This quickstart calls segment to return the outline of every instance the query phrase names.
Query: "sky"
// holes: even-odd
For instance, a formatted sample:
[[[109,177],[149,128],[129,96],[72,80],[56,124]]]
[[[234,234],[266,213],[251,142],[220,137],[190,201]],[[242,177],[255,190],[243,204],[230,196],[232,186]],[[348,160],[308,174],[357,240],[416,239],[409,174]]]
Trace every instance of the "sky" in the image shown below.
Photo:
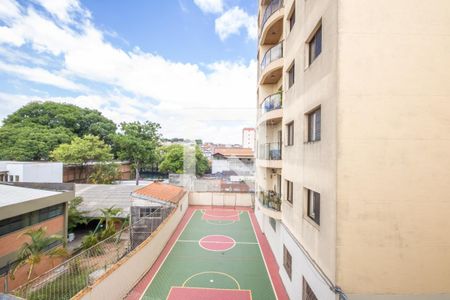
[[[117,123],[132,121],[153,121],[161,124],[163,135],[168,138],[180,137],[222,143],[241,143],[242,127],[253,127],[255,122],[256,80],[257,0],[135,0],[131,1],[115,0],[0,0],[0,120],[30,101],[56,101],[96,109]]]

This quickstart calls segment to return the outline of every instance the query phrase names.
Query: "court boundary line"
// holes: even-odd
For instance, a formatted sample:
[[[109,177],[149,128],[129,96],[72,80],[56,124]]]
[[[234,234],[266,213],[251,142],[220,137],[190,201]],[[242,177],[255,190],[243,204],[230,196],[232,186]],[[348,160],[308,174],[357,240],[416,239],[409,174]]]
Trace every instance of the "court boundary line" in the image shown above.
[[[258,245],[258,243],[256,242],[237,242],[235,241],[236,244],[253,245]],[[197,243],[201,240],[179,240],[176,242],[193,243]],[[223,242],[216,241],[212,242],[208,242],[211,243],[232,243],[230,242]]]
[[[249,212],[247,211],[250,223],[251,223],[253,231],[257,239],[258,243],[258,247],[264,263],[266,270],[267,273],[272,286],[273,291],[276,299],[278,300],[278,294],[274,284],[272,278],[270,271],[267,264],[266,259],[263,252],[261,247],[261,243],[258,235],[255,229],[255,227],[253,223],[253,221]]]
[[[186,279],[183,283],[182,287],[185,287],[186,283],[193,278],[199,275],[208,274],[215,274],[224,275],[227,277],[232,279],[236,284],[238,288],[237,289],[237,290],[241,290],[239,281],[235,278],[229,274],[224,272],[214,271],[202,271],[204,272],[199,272],[192,275]],[[197,287],[200,288],[202,287]]]
[[[173,288],[193,289],[202,289],[211,290],[228,291],[237,291],[233,289],[230,289],[216,288],[198,287],[191,287],[175,286],[171,286],[171,287],[167,296],[166,299],[167,300]],[[241,289],[238,291],[241,291],[248,292],[250,299],[251,300],[253,300],[252,295],[252,290],[245,289]]]
[[[168,256],[169,256],[177,242],[179,237],[182,235],[190,222],[192,218],[197,210],[198,209],[193,209],[193,210],[186,223],[187,224],[184,224],[183,228],[178,235],[165,256],[161,263],[158,267],[139,298],[139,300],[142,300],[148,289],[152,283],[154,279],[159,272],[161,268],[164,264]],[[152,269],[150,268],[149,272]],[[164,251],[164,247],[163,250],[161,251]]]
[[[202,218],[202,220],[209,224],[217,226],[224,226],[231,225],[236,223],[236,220],[207,220]],[[231,221],[231,223],[213,223],[210,221]]]
[[[230,236],[222,235],[208,235],[203,237],[199,240],[198,241],[198,245],[203,249],[207,251],[216,252],[223,252],[231,250],[237,245],[236,241],[231,237]],[[232,246],[230,248],[221,250],[216,250],[205,248],[201,243],[201,241],[210,236],[219,236],[231,239],[233,241],[231,242],[219,242],[215,241],[209,242],[206,243],[221,244],[232,244]]]

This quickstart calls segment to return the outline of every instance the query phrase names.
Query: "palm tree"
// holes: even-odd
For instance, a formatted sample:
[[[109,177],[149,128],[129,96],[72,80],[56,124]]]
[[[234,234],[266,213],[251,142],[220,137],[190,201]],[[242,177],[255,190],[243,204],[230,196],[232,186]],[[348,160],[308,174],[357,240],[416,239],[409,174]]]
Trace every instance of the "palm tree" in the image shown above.
[[[102,214],[97,228],[103,224],[105,224],[105,228],[99,233],[100,237],[100,240],[106,239],[106,238],[111,236],[116,232],[115,225],[116,222],[120,222],[118,215],[122,212],[122,208],[116,208],[113,206],[104,209],[100,209],[100,210]]]
[[[55,235],[49,236],[46,235],[46,228],[42,228],[36,229],[29,229],[18,237],[27,236],[31,239],[30,242],[25,242],[19,250],[17,258],[15,265],[11,274],[11,279],[15,280],[14,279],[14,275],[17,269],[25,265],[29,265],[28,280],[31,278],[32,272],[35,267],[41,262],[42,258],[46,257],[64,257],[68,255],[66,248],[57,247],[49,250],[52,244],[59,241],[64,242],[63,238]]]

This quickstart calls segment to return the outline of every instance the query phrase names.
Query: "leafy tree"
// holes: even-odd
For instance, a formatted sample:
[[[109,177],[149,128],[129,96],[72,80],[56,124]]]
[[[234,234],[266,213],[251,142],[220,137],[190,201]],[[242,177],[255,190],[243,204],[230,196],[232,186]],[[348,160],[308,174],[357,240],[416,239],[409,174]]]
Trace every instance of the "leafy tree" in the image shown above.
[[[118,157],[121,159],[130,161],[135,169],[136,177],[136,185],[138,185],[140,176],[139,172],[140,168],[150,165],[157,160],[157,149],[159,146],[161,138],[159,131],[160,124],[148,121],[144,123],[139,122],[121,123],[120,126],[120,133],[115,136],[115,145],[116,143]]]
[[[172,145],[161,147],[161,155],[162,159],[159,165],[159,171],[165,173],[171,173],[182,174],[184,171],[184,147],[179,144],[172,144]]]
[[[102,163],[94,166],[94,171],[89,175],[88,182],[94,184],[112,184],[119,176],[119,168],[117,164],[113,163]]]
[[[77,197],[75,198],[69,202],[68,213],[68,231],[71,232],[80,224],[87,224],[87,220],[85,216],[85,212],[83,212],[79,211],[78,207],[80,206],[83,201],[82,197]]]
[[[23,235],[30,237],[30,242],[25,242],[19,250],[16,263],[11,274],[11,278],[14,279],[14,275],[17,269],[25,265],[29,265],[28,280],[31,278],[32,272],[35,266],[39,264],[44,257],[64,257],[68,255],[66,248],[56,247],[48,251],[47,250],[53,243],[58,241],[63,242],[63,238],[55,235],[51,236],[46,236],[46,229],[42,227],[38,229],[28,229]]]
[[[202,176],[203,175],[206,173],[210,172],[210,166],[209,162],[207,158],[203,153],[198,145],[196,145],[195,149],[196,169],[196,175]]]
[[[35,124],[30,124],[26,126],[22,126],[21,124],[13,124],[11,125],[6,125],[0,128],[0,160],[22,160],[26,161],[31,160],[48,160],[51,151],[52,151],[59,145],[63,143],[69,143],[75,135],[70,130],[61,127],[51,128]]]
[[[82,138],[75,137],[70,144],[61,144],[51,153],[51,157],[57,160],[65,163],[84,164],[95,161],[107,161],[112,159],[113,157],[111,153],[111,146],[107,145],[101,140],[97,137],[92,135],[87,135]]]
[[[162,159],[158,169],[162,172],[181,174],[186,170],[191,170],[195,168],[195,173],[200,176],[205,174],[209,169],[209,163],[207,159],[203,154],[201,150],[197,144],[195,148],[189,147],[185,147],[179,144],[174,144],[168,146],[162,147],[161,152]]]
[[[48,101],[46,102],[33,102],[29,103],[7,117],[4,121],[4,126],[13,125],[29,126],[32,124],[44,126],[48,128],[56,128],[60,127],[65,128],[80,137],[91,134],[99,137],[106,142],[110,142],[110,136],[116,132],[116,126],[114,122],[104,117],[99,111],[86,108],[81,108],[77,106],[69,104]]]
[[[87,163],[96,161],[99,162],[111,160],[114,157],[111,153],[111,146],[107,145],[101,140],[97,137],[92,135],[87,135],[82,138],[75,137],[70,144],[61,144],[51,153],[51,157],[57,161],[61,161],[65,163],[80,164],[81,168],[80,173],[82,173]]]

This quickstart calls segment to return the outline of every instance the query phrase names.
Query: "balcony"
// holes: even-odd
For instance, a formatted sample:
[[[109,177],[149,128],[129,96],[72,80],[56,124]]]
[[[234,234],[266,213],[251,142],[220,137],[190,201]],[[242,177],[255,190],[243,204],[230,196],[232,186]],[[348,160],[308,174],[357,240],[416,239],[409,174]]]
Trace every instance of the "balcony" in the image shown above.
[[[262,212],[270,217],[277,219],[281,219],[281,202],[282,204],[281,196],[280,194],[270,190],[268,191],[259,191],[257,195],[259,205]]]
[[[274,44],[278,42],[281,38],[283,33],[283,21],[284,13],[283,0],[272,0],[265,9],[261,22],[259,36],[261,45],[270,44]]]
[[[267,123],[272,125],[276,124],[281,121],[282,117],[282,95],[281,91],[271,95],[265,98],[260,106],[258,118],[258,126],[261,124],[267,124]]]
[[[259,72],[260,70],[260,84],[272,84],[277,83],[280,79],[282,75],[283,62],[282,57],[283,59],[283,43],[281,42],[276,45],[270,48],[265,54],[261,62]]]
[[[263,144],[259,145],[257,160],[257,165],[261,167],[272,168],[281,168],[282,164],[281,160],[282,158],[282,152],[281,143],[265,143],[267,144]]]

